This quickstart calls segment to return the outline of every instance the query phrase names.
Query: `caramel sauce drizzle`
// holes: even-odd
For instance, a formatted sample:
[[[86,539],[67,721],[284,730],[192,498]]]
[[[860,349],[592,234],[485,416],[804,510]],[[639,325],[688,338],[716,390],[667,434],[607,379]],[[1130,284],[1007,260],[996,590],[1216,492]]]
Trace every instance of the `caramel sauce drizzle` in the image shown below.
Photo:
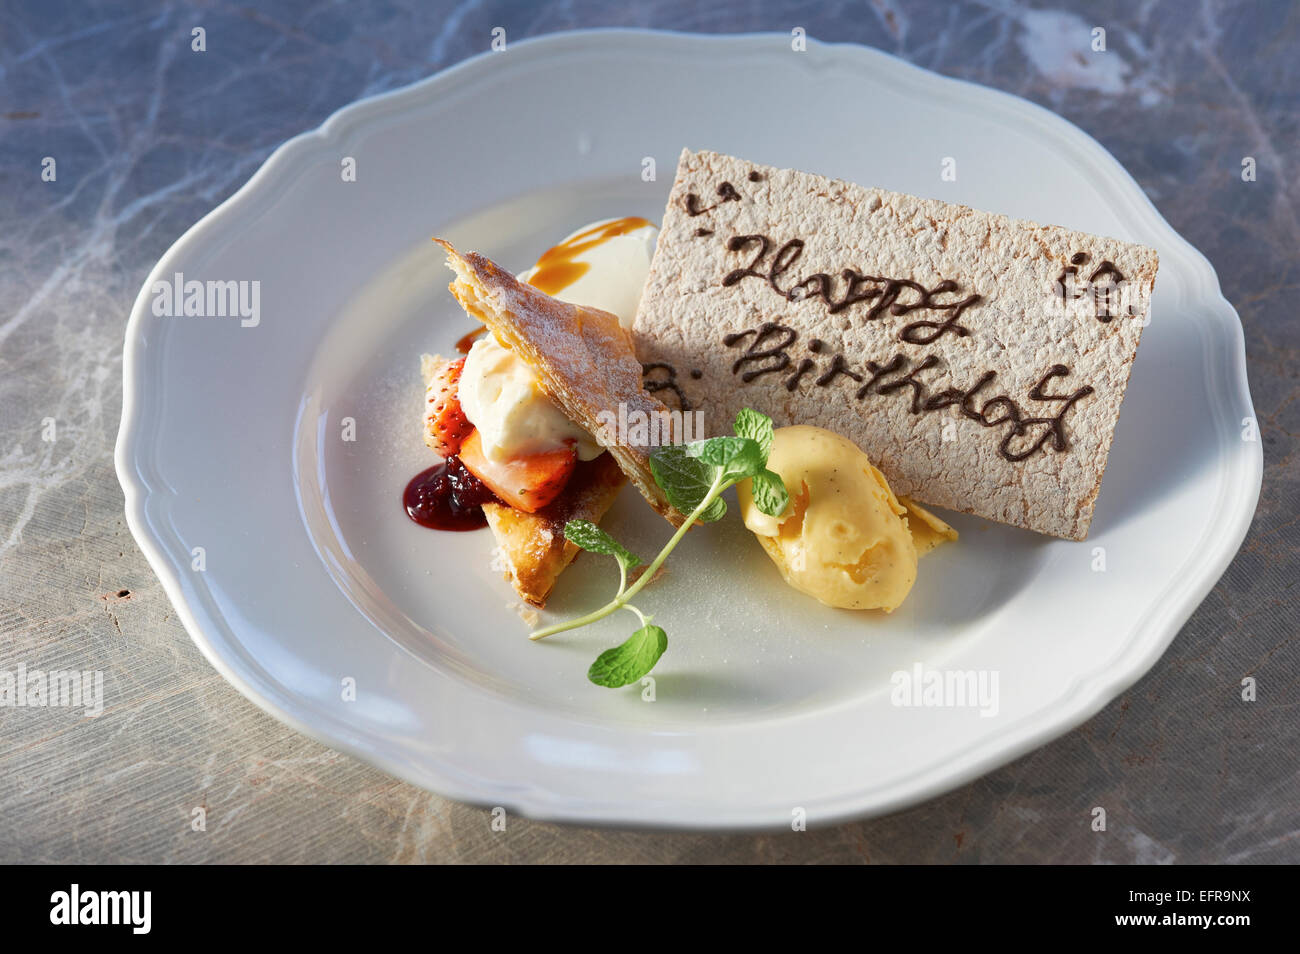
[[[575,261],[576,257],[610,239],[653,224],[644,218],[636,217],[624,217],[582,231],[544,253],[537,261],[535,274],[530,278],[528,283],[549,295],[554,295],[573,284],[589,271],[590,263]]]
[[[455,344],[456,351],[461,354],[467,354],[476,340],[488,331],[486,326],[480,326],[462,336]]]

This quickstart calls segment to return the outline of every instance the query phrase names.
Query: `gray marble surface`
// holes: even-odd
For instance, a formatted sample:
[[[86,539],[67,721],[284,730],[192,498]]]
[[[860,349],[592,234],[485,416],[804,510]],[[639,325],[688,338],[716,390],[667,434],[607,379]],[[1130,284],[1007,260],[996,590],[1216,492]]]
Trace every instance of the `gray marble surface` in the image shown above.
[[[347,2],[172,3],[7,1],[0,11],[0,665],[104,670],[105,712],[91,720],[69,710],[0,708],[0,861],[949,862],[1300,862],[1300,657],[1294,637],[1300,625],[1300,325],[1294,305],[1300,280],[1300,7],[1290,3],[1109,2],[1078,8],[1019,2],[819,3],[653,0],[632,4],[354,0]],[[130,304],[152,264],[186,228],[243,184],[276,145],[354,99],[412,82],[485,48],[496,25],[515,37],[607,24],[725,33],[804,27],[813,38],[868,44],[940,72],[1007,90],[1053,109],[1097,137],[1128,168],[1169,221],[1210,258],[1242,319],[1267,465],[1260,505],[1241,553],[1150,674],[1079,730],[958,791],[891,817],[803,833],[722,836],[587,830],[514,820],[495,833],[486,813],[427,794],[308,740],[263,714],[222,680],[193,647],[126,528],[111,456],[120,413],[122,336]],[[1081,56],[1094,25],[1107,29],[1106,58]],[[208,54],[188,55],[193,26],[207,29]],[[1258,679],[1258,701],[1242,702],[1239,683],[1247,674]],[[1090,831],[1092,806],[1107,807],[1108,831]],[[57,181],[41,181],[42,157],[57,157]],[[190,830],[194,807],[206,807],[207,831]],[[1241,181],[1244,156],[1256,158],[1257,181]],[[47,417],[57,421],[56,440],[42,440]]]

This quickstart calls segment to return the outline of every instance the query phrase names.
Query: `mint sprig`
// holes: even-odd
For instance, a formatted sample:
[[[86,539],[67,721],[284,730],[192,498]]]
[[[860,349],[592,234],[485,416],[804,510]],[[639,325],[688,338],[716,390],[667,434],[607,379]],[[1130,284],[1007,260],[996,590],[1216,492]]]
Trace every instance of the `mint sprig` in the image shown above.
[[[625,572],[644,562],[621,545],[609,534],[593,523],[583,520],[572,520],[567,522],[564,531],[566,538],[583,549],[592,552],[614,556]]]
[[[566,538],[583,549],[615,557],[620,569],[620,585],[614,598],[602,608],[572,620],[539,629],[529,636],[535,640],[593,623],[623,608],[637,615],[641,625],[624,643],[601,654],[589,669],[588,678],[597,685],[615,688],[637,682],[653,668],[667,647],[667,634],[629,601],[652,579],[692,524],[720,520],[727,508],[721,494],[736,483],[750,478],[754,503],[762,512],[778,517],[788,505],[789,495],[780,477],[765,466],[774,440],[771,418],[747,407],[738,414],[733,428],[735,436],[722,436],[680,445],[664,445],[650,454],[652,476],[671,504],[687,518],[635,582],[628,586],[627,572],[643,562],[595,524],[580,520],[569,521],[564,528]]]
[[[618,688],[638,681],[653,668],[667,647],[667,635],[663,629],[650,623],[633,633],[623,644],[603,652],[589,668],[588,677],[591,682],[609,688]]]
[[[679,512],[691,514],[711,492],[717,468],[698,456],[693,456],[687,452],[686,445],[665,445],[651,454],[650,464],[653,477],[670,502]],[[696,519],[702,522],[714,522],[726,514],[726,502],[715,494],[708,508],[702,508]]]

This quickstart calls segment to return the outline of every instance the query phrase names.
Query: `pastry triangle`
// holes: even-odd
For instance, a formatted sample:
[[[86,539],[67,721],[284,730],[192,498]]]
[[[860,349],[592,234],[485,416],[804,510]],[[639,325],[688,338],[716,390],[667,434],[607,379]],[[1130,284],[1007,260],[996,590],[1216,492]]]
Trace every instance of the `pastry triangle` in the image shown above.
[[[614,315],[601,310],[562,302],[515,278],[512,274],[478,253],[460,254],[447,240],[433,239],[447,251],[449,265],[458,276],[449,287],[467,313],[484,323],[503,344],[515,352],[536,373],[543,388],[568,418],[589,432],[606,449],[653,508],[677,526],[686,518],[673,507],[655,482],[649,466],[649,449],[618,442],[615,434],[608,433],[598,417],[602,412],[659,418],[668,429],[677,425],[667,407],[642,387],[642,368],[627,334]]]
[[[597,524],[612,504],[626,482],[626,478],[612,457],[607,452],[590,461],[579,462],[563,492],[549,504],[534,513],[528,513],[503,504],[491,503],[482,505],[488,524],[496,540],[499,554],[512,584],[521,597],[532,605],[542,607],[559,576],[579,552],[579,548],[564,537],[564,526],[569,520],[582,519]]]
[[[466,311],[484,324],[534,370],[546,392],[569,418],[591,433],[607,452],[590,461],[580,461],[559,497],[533,514],[497,502],[482,505],[508,578],[521,597],[533,606],[542,607],[560,575],[580,550],[564,537],[564,525],[572,519],[600,522],[629,477],[653,507],[676,526],[685,519],[665,498],[651,475],[648,449],[619,443],[597,418],[602,411],[657,414],[670,429],[676,426],[666,406],[645,391],[641,381],[642,369],[626,332],[609,312],[563,303],[526,284],[478,253],[462,256],[447,241],[434,238],[448,253],[448,262],[458,277],[449,287]],[[425,355],[421,361],[426,387],[448,359]],[[425,441],[433,445],[429,418],[425,419]]]

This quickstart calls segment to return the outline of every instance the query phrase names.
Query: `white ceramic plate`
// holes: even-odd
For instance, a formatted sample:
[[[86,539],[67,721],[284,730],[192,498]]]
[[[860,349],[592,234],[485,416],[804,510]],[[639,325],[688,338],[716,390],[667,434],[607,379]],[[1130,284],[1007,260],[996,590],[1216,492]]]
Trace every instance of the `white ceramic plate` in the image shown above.
[[[125,405],[116,458],[130,526],[195,642],[238,690],[298,730],[417,784],[456,798],[544,818],[594,823],[720,828],[788,825],[799,809],[814,823],[888,811],[953,788],[1077,726],[1149,669],[1220,575],[1243,539],[1261,485],[1261,444],[1242,440],[1242,419],[1252,417],[1240,325],[1206,260],[1171,229],[1115,160],[1079,129],[1020,99],[934,75],[867,48],[815,43],[795,53],[785,35],[711,37],[593,30],[545,37],[478,57],[419,84],[352,105],[279,149],[245,187],[183,236],[159,263],[136,303],[125,338]],[[962,541],[927,558],[911,598],[892,616],[830,610],[789,590],[735,516],[687,539],[643,602],[671,636],[651,704],[634,688],[609,692],[585,681],[589,661],[630,631],[623,618],[533,645],[490,558],[491,535],[433,533],[409,522],[398,503],[404,482],[431,462],[418,436],[418,352],[446,349],[469,324],[450,297],[435,232],[520,270],[578,224],[628,213],[658,220],[684,144],[1142,242],[1160,251],[1158,283],[1088,543],[1064,543],[956,514]],[[194,280],[260,280],[260,319],[155,317],[152,282],[180,273]],[[998,711],[892,706],[890,674],[922,666],[998,673]],[[606,598],[616,571],[587,556],[563,577],[550,606],[560,617]],[[606,525],[645,552],[654,552],[668,528],[628,489]],[[942,157],[958,158],[957,182],[939,180]],[[658,181],[642,181],[643,156],[657,160]],[[343,157],[356,159],[356,182],[341,177]],[[356,441],[343,441],[344,418],[355,419]],[[356,701],[344,700],[343,680],[355,679]],[[1096,547],[1105,548],[1106,571],[1094,571]]]

